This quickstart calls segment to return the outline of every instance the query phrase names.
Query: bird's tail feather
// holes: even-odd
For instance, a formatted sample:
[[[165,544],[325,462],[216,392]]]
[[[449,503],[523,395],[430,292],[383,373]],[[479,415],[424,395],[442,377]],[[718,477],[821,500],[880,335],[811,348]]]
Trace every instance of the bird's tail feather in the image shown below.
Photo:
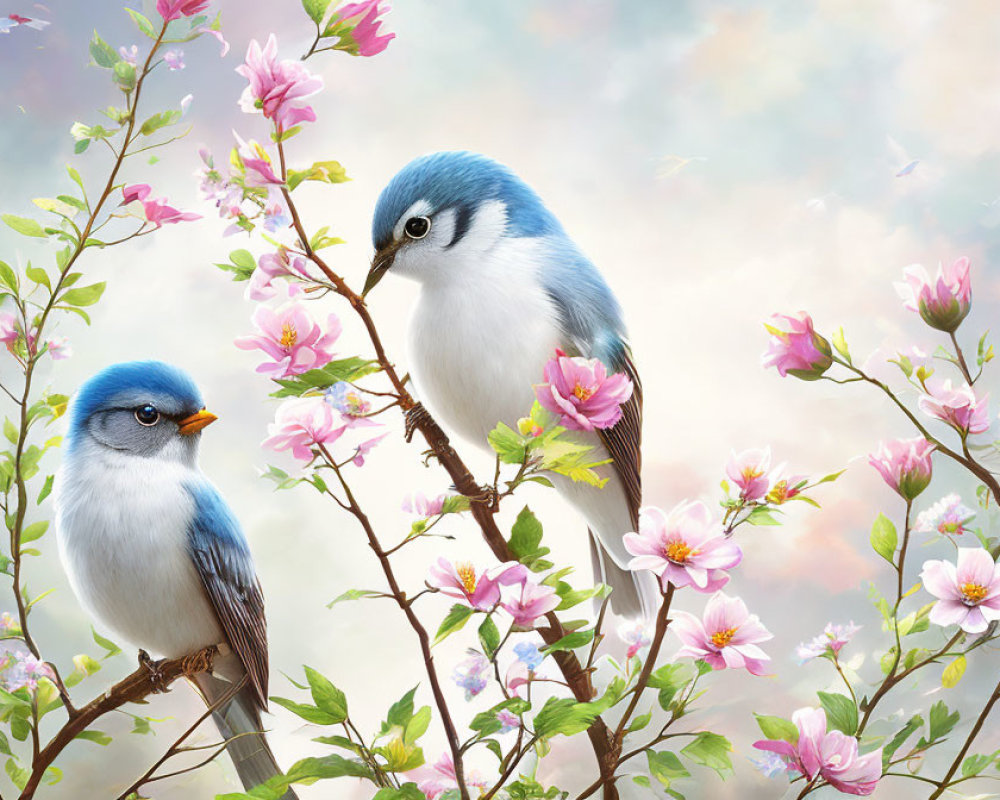
[[[655,576],[646,571],[634,572],[619,567],[612,557],[604,550],[593,531],[589,531],[590,548],[595,582],[601,582],[611,587],[610,605],[613,612],[621,616],[631,619],[651,620],[656,613],[660,600],[660,595]]]
[[[227,743],[227,749],[244,788],[248,790],[282,773],[263,733],[260,713],[252,691],[249,687],[244,687],[230,700],[212,712],[213,720]],[[233,684],[207,673],[200,673],[192,679],[209,706],[215,704],[232,691]],[[298,800],[297,795],[289,788],[280,800]]]

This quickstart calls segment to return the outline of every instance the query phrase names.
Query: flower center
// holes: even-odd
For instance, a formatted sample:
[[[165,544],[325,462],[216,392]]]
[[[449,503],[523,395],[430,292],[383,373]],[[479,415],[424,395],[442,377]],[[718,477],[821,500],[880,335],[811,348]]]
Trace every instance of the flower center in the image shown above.
[[[290,349],[295,346],[297,339],[297,331],[292,323],[285,323],[282,327],[282,334],[279,342],[282,347],[286,349]]]
[[[683,541],[677,540],[668,543],[665,549],[665,555],[668,560],[676,564],[681,565],[685,564],[688,560],[690,556],[695,555],[696,551]]]
[[[582,402],[589,400],[595,393],[597,389],[585,387],[578,383],[577,383],[573,390],[573,393],[576,398]]]
[[[728,645],[737,631],[737,628],[733,628],[717,631],[711,635],[711,643],[720,649]]]
[[[757,479],[763,475],[763,471],[757,466],[745,466],[741,472],[742,477],[748,482]]]
[[[942,521],[938,527],[939,532],[943,534],[955,534],[961,531],[961,523],[954,521]]]
[[[977,605],[986,597],[987,591],[987,587],[980,584],[972,583],[965,583],[960,586],[960,590],[963,596],[963,601],[966,605],[973,606]]]
[[[463,562],[456,565],[456,571],[466,593],[470,595],[474,593],[477,584],[475,568],[470,562]]]
[[[776,504],[781,504],[788,499],[788,487],[787,480],[781,480],[776,482],[765,498],[770,502]]]

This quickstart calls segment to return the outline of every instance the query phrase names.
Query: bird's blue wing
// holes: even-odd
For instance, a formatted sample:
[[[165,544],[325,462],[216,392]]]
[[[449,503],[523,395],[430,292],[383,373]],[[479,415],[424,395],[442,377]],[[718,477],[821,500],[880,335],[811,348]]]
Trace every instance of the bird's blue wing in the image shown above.
[[[262,593],[246,540],[238,522],[215,487],[205,480],[186,486],[195,503],[195,514],[189,529],[189,550],[207,595],[215,610],[229,645],[242,663],[249,677],[248,684],[262,710],[267,704],[268,666],[266,626]]]
[[[600,359],[611,372],[624,372],[632,380],[634,389],[631,398],[622,406],[623,418],[612,428],[598,431],[623,483],[629,503],[633,524],[637,526],[642,494],[641,475],[642,384],[633,361],[620,306],[598,270],[576,247],[567,236],[551,237],[545,267],[540,276],[545,290],[559,311],[564,349],[568,354]]]

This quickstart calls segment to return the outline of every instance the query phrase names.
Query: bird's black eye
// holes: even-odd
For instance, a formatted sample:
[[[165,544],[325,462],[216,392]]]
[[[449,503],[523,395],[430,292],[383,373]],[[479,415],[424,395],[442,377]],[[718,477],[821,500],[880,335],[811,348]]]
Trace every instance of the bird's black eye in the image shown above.
[[[157,409],[153,405],[147,404],[136,409],[134,413],[136,419],[142,426],[153,426],[159,421],[160,415]]]
[[[412,239],[420,239],[425,237],[429,231],[431,226],[431,221],[427,216],[411,217],[405,222],[404,229],[406,235]]]

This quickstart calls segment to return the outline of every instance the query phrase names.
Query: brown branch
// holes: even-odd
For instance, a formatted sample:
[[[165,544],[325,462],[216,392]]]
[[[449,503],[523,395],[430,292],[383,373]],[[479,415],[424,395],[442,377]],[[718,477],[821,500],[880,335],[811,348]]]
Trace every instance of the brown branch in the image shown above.
[[[214,645],[193,654],[180,658],[155,662],[156,672],[144,665],[77,711],[56,734],[33,761],[31,774],[19,798],[25,800],[32,798],[46,770],[73,739],[101,717],[127,703],[140,701],[152,694],[162,690],[176,679],[211,670],[214,659],[218,652]]]
[[[937,800],[951,783],[951,779],[962,763],[974,740],[980,732],[993,707],[1000,698],[1000,683],[998,683],[975,723],[962,747],[935,791],[929,796],[928,800]]]
[[[497,508],[484,499],[482,489],[464,462],[451,446],[447,436],[430,414],[425,412],[415,417],[414,426],[419,430],[438,461],[446,471],[457,491],[470,499],[472,515],[490,549],[501,562],[516,560],[494,518]],[[363,298],[351,289],[347,284],[312,248],[296,207],[287,188],[282,188],[283,194],[304,253],[323,273],[332,284],[336,292],[347,300],[365,327],[381,369],[392,384],[401,410],[406,413],[418,405],[409,392],[386,353],[379,334]],[[596,695],[589,674],[571,651],[553,652],[553,658],[578,702],[589,702]],[[603,778],[613,778],[618,753],[606,723],[599,715],[587,731]],[[547,627],[537,629],[547,645],[553,644],[568,633],[554,612],[546,614]],[[283,146],[280,140],[277,144],[282,177],[286,176],[286,164]],[[612,782],[605,786],[604,800],[617,800],[618,794]]]

